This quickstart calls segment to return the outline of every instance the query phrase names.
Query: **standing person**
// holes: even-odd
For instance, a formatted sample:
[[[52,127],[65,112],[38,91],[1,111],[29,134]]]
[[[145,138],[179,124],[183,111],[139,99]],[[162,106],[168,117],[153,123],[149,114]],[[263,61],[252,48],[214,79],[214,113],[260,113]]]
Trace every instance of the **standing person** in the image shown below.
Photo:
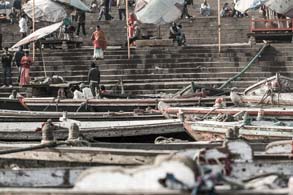
[[[21,36],[21,38],[23,38],[27,36],[28,29],[27,20],[25,14],[22,14],[20,19],[19,21],[19,25]]]
[[[121,20],[123,19],[123,15],[124,15],[124,19],[126,19],[126,5],[125,0],[117,0],[117,4],[119,16],[120,21]]]
[[[30,52],[26,51],[24,56],[22,57],[21,62],[21,69],[20,84],[19,84],[20,86],[27,85],[30,83],[30,75],[29,77],[30,71],[30,67],[33,63],[33,61],[31,57],[30,58],[29,53]]]
[[[189,15],[188,10],[188,6],[190,3],[190,1],[188,0],[184,0],[184,5],[181,17],[181,19],[183,19],[185,15],[186,19],[188,19],[193,18],[191,17],[193,16]]]
[[[101,30],[99,25],[97,25],[96,30],[96,31],[92,33],[91,40],[93,41],[94,49],[94,53],[93,58],[98,59],[103,59],[104,57],[104,50],[106,49],[107,45],[106,36],[105,38],[105,33]]]
[[[210,11],[211,9],[209,3],[208,4],[207,0],[203,0],[205,1],[201,4],[200,10],[200,14],[204,16],[210,16]]]
[[[18,84],[20,80],[21,70],[21,60],[24,55],[23,48],[21,45],[18,49],[19,50],[15,52],[13,59],[13,63],[17,66],[18,70]]]
[[[94,97],[95,99],[96,97],[96,90],[99,90],[100,78],[100,72],[98,68],[94,62],[91,65],[91,67],[88,74],[88,78],[89,86]]]
[[[2,33],[0,33],[0,50],[2,50]]]
[[[3,68],[4,80],[4,85],[1,87],[9,86],[7,87],[12,87],[11,72],[12,59],[13,57],[11,53],[9,53],[8,48],[9,47],[5,47],[4,52],[3,56],[2,54],[2,60],[1,58]]]
[[[81,11],[79,11],[77,15],[77,34],[79,37],[80,28],[82,28],[82,32],[85,37],[86,35],[85,26],[86,16],[85,12]]]
[[[22,6],[21,4],[21,0],[14,0],[13,3],[10,15],[10,20],[12,25],[13,24],[17,21],[20,16]]]

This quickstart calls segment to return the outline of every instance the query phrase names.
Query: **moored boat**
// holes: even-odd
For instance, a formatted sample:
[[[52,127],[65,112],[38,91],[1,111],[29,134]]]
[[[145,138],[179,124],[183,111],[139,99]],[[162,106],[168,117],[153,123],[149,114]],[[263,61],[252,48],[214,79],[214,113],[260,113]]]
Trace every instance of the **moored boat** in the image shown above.
[[[57,129],[54,132],[55,139],[66,139],[68,136],[68,131],[67,127],[71,125],[69,124],[75,122],[79,125],[81,135],[87,139],[103,138],[128,137],[142,136],[155,135],[160,135],[176,133],[183,133],[184,131],[183,127],[180,121],[176,119],[171,119],[167,120],[166,119],[162,120],[158,120],[118,121],[98,121],[100,122],[92,121],[74,121],[74,120],[69,123],[63,122],[58,122],[54,123]],[[6,123],[2,122],[0,130],[0,140],[24,140],[28,141],[35,140],[41,140],[42,136],[40,132],[35,131],[42,126],[42,122],[20,122],[16,123],[8,122]]]
[[[244,92],[243,96],[241,96],[241,99],[243,103],[247,103],[257,105],[269,104],[270,105],[277,105],[292,106],[293,104],[293,79],[281,75],[277,73],[275,76],[268,78],[257,83],[247,88]]]
[[[117,112],[122,111],[127,112],[132,111],[136,109],[156,108],[158,102],[163,101],[173,106],[192,106],[204,104],[205,105],[213,105],[216,97],[208,97],[204,98],[198,97],[194,97],[190,98],[184,98],[174,99],[170,98],[162,99],[84,99],[80,100],[68,99],[44,98],[28,98],[16,99],[0,98],[0,109],[18,110],[41,111],[55,111],[60,112],[64,111],[73,112],[109,112],[107,111]]]
[[[254,121],[250,124],[246,125],[243,121],[230,122],[226,122],[212,121],[205,120],[205,121],[184,121],[184,127],[189,135],[193,137],[193,139],[200,141],[207,140],[224,140],[228,129],[239,128],[239,134],[240,136],[250,140],[269,140],[292,139],[293,133],[293,129],[292,124],[287,124],[290,126],[277,125],[272,122],[266,121]]]

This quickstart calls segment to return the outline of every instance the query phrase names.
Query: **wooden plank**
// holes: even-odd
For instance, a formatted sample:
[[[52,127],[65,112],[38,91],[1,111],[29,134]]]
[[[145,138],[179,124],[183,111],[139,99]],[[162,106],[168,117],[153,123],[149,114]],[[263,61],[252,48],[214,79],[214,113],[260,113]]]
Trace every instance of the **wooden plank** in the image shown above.
[[[77,122],[80,128],[80,132],[82,136],[88,139],[111,137],[129,137],[147,135],[161,135],[173,133],[180,133],[184,132],[183,125],[177,120],[171,119],[167,120],[165,119],[163,120],[155,120],[133,121],[112,121],[108,122],[104,121],[96,122],[91,121],[81,122]],[[0,140],[41,140],[41,136],[42,136],[40,132],[35,132],[36,129],[41,127],[43,122],[20,122],[16,123],[1,123],[0,136]],[[56,139],[62,140],[67,139],[68,135],[68,129],[64,128],[71,124],[66,125],[63,121],[58,123],[54,123],[59,129],[54,131],[54,135]]]

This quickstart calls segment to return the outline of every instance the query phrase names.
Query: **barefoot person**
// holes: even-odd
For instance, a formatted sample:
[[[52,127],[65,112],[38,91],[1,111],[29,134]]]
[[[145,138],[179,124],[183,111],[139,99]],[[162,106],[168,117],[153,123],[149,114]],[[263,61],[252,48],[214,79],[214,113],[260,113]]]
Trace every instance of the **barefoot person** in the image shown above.
[[[25,53],[25,56],[22,57],[21,62],[21,69],[20,82],[20,86],[27,85],[30,83],[30,66],[32,65],[33,61],[31,57],[30,58],[29,53],[27,50]]]
[[[96,28],[96,31],[92,33],[92,35],[91,39],[93,42],[94,49],[94,53],[93,58],[98,59],[103,59],[104,57],[104,50],[106,49],[107,45],[105,34],[100,28],[99,24]]]

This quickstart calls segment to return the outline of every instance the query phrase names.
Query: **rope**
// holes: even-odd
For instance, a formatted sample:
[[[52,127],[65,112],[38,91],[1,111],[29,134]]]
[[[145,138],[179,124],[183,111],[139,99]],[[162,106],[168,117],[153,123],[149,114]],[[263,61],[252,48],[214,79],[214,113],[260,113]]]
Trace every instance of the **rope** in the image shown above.
[[[43,110],[43,111],[47,111],[47,109],[53,104],[49,103]],[[53,98],[52,103],[55,103],[55,98]]]
[[[45,148],[49,148],[58,146],[67,144],[67,142],[51,142],[49,143],[39,144],[39,145],[27,147],[14,149],[5,150],[1,150],[0,153],[0,155],[3,155],[8,154],[21,152],[28,151],[36,150]]]

